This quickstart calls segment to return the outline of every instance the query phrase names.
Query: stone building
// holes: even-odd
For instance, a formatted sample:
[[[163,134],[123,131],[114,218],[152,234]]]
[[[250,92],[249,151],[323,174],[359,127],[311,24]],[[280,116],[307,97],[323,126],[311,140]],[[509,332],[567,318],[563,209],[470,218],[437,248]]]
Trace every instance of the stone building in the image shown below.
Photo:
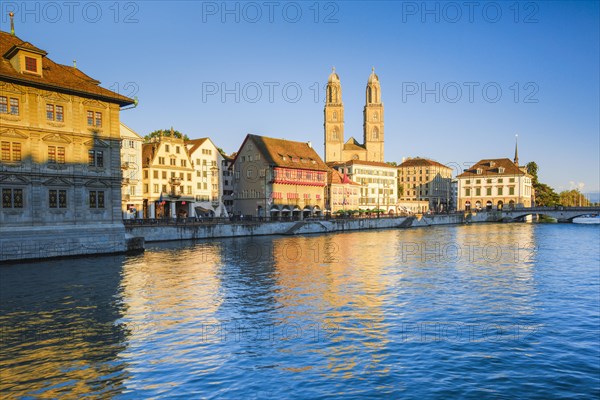
[[[326,185],[328,168],[309,143],[298,142],[249,134],[246,137],[233,162],[235,198],[233,212],[237,215],[279,218],[285,219],[292,218],[300,219],[306,217],[322,215],[324,208],[324,189]]]
[[[333,168],[339,171],[342,175],[345,174],[353,181],[361,185],[359,195],[359,209],[368,210],[378,209],[385,213],[392,214],[397,213],[397,167],[385,163],[357,160],[351,160],[346,162],[332,163],[327,163]]]
[[[196,185],[194,186],[193,193],[195,198],[194,207],[196,216],[207,216],[226,217],[228,213],[222,200],[223,194],[223,178],[221,170],[223,166],[224,157],[210,138],[201,138],[192,140],[186,141],[188,152],[192,161],[195,172]]]
[[[398,167],[398,173],[399,187],[401,191],[399,197],[402,204],[408,203],[408,208],[415,211],[410,205],[410,203],[417,202],[425,202],[418,211],[422,212],[432,210],[440,212],[456,206],[451,204],[452,194],[451,184],[452,176],[452,169],[436,161],[424,158],[415,157],[404,160]]]
[[[528,174],[525,166],[518,166],[518,154],[516,150],[514,162],[507,158],[495,159],[483,159],[457,176],[458,184],[458,209],[467,211],[485,209],[489,210],[507,208],[531,207],[534,194],[532,184],[532,177]]]
[[[120,129],[121,143],[121,168],[123,177],[122,180],[122,214],[124,219],[143,218],[143,199],[142,168],[142,147],[144,139],[125,124],[121,123]]]
[[[144,143],[142,149],[143,187],[144,200],[143,209],[144,218],[166,218],[189,217],[196,215],[193,206],[195,200],[194,189],[196,182],[196,173],[185,142],[174,133],[172,129],[170,135],[162,135],[152,138],[148,143]]]
[[[369,78],[366,88],[365,105],[363,112],[363,140],[362,144],[352,137],[344,142],[344,106],[342,100],[342,90],[339,76],[334,69],[328,79],[324,112],[324,130],[325,162],[343,162],[351,160],[358,160],[384,163],[384,108],[381,98],[381,89],[378,76],[374,72],[374,68]]]
[[[75,67],[59,64],[48,58],[48,53],[10,33],[0,32],[0,188],[2,199],[0,210],[0,252],[2,260],[32,258],[121,251],[125,249],[124,230],[121,211],[121,161],[120,112],[123,107],[134,106],[134,100],[101,87],[99,82]]]

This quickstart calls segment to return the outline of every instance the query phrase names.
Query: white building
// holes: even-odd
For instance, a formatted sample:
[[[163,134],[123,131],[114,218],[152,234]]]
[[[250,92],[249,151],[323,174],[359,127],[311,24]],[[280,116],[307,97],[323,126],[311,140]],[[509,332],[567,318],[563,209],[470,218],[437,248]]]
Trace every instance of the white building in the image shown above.
[[[142,153],[142,145],[144,139],[130,128],[121,122],[120,126],[121,146],[122,193],[122,211],[123,219],[139,218],[143,218]]]
[[[223,202],[223,175],[222,171],[224,158],[216,146],[209,137],[191,140],[186,142],[188,153],[193,164],[195,179],[195,186],[193,187],[194,203],[193,205],[196,216],[203,216],[228,217],[228,212]]]
[[[332,167],[339,171],[342,175],[345,174],[353,181],[361,185],[360,190],[359,209],[370,210],[379,209],[388,214],[397,214],[397,194],[397,167],[384,163],[360,160],[351,160],[346,162],[328,164]]]

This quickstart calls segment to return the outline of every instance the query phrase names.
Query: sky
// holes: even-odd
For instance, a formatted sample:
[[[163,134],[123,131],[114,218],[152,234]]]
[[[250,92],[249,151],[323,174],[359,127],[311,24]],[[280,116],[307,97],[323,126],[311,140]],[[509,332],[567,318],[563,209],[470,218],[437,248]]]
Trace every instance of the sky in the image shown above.
[[[76,60],[77,67],[110,89],[139,98],[139,107],[121,112],[121,120],[142,136],[154,130],[173,127],[192,138],[209,137],[227,152],[237,151],[247,133],[308,142],[323,156],[323,123],[324,89],[333,66],[340,77],[345,111],[345,136],[361,140],[366,83],[373,67],[380,80],[385,111],[385,160],[400,162],[405,157],[428,157],[451,166],[458,173],[482,158],[512,158],[517,134],[520,164],[535,161],[539,167],[539,179],[560,191],[579,187],[584,193],[600,190],[600,2],[516,1],[435,2],[409,1],[259,1],[255,2],[189,1],[56,1],[40,2],[0,1],[0,30],[9,31],[8,11],[14,11],[16,35],[47,51],[53,61],[70,65]]]

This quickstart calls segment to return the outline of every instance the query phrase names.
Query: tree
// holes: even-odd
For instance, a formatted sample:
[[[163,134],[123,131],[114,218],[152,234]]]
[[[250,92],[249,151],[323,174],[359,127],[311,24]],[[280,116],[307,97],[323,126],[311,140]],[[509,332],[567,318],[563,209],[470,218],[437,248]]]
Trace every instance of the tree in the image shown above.
[[[574,190],[564,191],[560,192],[559,196],[560,200],[560,204],[567,206],[589,206],[590,204],[589,200],[577,189],[572,189]]]
[[[172,128],[170,129],[162,129],[154,131],[144,137],[144,139],[146,143],[152,141],[152,139],[157,138],[162,136],[169,137],[173,136],[173,137],[182,139],[185,141],[190,140],[188,136],[178,131]]]
[[[531,160],[526,166],[528,174],[532,175],[532,185],[534,189],[535,193],[535,202],[537,206],[553,206],[559,204],[559,195],[555,192],[553,188],[545,184],[539,182],[538,177],[538,171],[539,169],[537,163]]]

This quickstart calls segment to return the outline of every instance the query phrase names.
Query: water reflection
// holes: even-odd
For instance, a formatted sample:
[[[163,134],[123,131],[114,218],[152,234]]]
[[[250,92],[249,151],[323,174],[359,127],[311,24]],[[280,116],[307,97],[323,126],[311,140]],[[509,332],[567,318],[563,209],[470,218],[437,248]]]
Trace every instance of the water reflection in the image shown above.
[[[0,268],[0,325],[3,329],[0,344],[0,392],[3,398],[18,398],[25,397],[46,398],[75,397],[93,393],[111,396],[121,392],[128,376],[125,363],[119,359],[119,353],[124,350],[129,331],[124,325],[117,322],[123,313],[124,305],[120,293],[120,277],[122,269],[123,257],[103,257],[98,259],[59,261],[54,261]],[[70,264],[68,269],[63,268],[63,264]]]
[[[598,231],[594,227],[544,226],[525,224],[486,224],[478,225],[301,236],[243,238],[158,244],[139,257],[107,257],[0,268],[2,397],[72,397],[87,394],[97,397],[272,398],[293,393],[306,398],[333,396],[356,397],[501,397],[514,391],[547,397],[599,392],[597,337],[600,277],[597,270],[599,259]]]

